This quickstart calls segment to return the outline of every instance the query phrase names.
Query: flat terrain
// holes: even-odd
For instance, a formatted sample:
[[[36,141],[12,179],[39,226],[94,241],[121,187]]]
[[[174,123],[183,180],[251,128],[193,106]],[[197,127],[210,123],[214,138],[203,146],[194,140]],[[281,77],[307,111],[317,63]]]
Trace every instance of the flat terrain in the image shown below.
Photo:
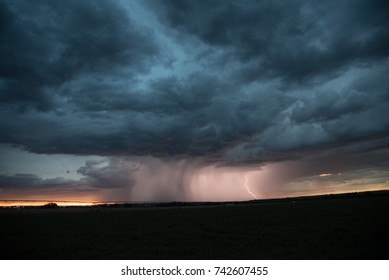
[[[1,259],[389,259],[389,197],[385,196],[370,197],[302,200],[294,202],[282,202],[247,205],[227,205],[190,207],[144,208],[66,208],[44,209],[0,209],[0,255]]]

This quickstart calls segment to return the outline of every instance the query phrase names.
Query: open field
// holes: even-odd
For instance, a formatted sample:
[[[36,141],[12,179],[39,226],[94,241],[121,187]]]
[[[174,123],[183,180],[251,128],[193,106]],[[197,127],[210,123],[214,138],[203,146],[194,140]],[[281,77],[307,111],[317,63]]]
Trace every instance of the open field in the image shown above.
[[[303,200],[294,202],[282,202],[253,205],[230,205],[187,207],[147,208],[66,208],[44,209],[0,209],[0,217],[1,229],[0,234],[1,246],[0,255],[1,259],[389,259],[389,235],[386,229],[389,228],[389,196],[384,196],[370,197]]]

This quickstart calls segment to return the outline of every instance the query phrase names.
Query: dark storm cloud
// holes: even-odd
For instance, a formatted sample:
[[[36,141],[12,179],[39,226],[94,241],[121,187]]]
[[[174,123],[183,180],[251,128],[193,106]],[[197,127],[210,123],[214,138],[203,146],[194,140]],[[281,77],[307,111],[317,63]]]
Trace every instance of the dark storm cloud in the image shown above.
[[[147,92],[141,92],[137,95],[130,92],[119,92],[111,96],[98,90],[94,91],[85,90],[74,96],[78,101],[74,103],[80,111],[69,114],[38,112],[31,112],[27,114],[20,114],[0,125],[2,130],[11,132],[1,136],[2,141],[23,145],[28,142],[27,148],[34,152],[47,153],[94,154],[106,155],[141,154],[160,156],[190,155],[201,156],[220,152],[228,142],[234,143],[237,139],[246,138],[255,132],[262,131],[271,125],[273,120],[268,115],[275,115],[287,107],[288,98],[282,96],[279,92],[265,91],[259,96],[236,97],[236,87],[213,76],[197,73],[182,80],[175,78],[160,79],[152,83]],[[1,115],[5,117],[13,112],[5,109]]]
[[[134,183],[131,173],[139,169],[139,165],[129,161],[125,161],[120,158],[112,158],[108,161],[104,160],[98,161],[87,161],[85,165],[81,167],[76,171],[84,176],[80,183],[93,187],[100,188],[127,188],[131,187]]]
[[[150,1],[142,5],[156,17],[157,24],[147,17],[148,25],[144,26],[115,1],[68,1],[57,3],[46,1],[1,1],[0,102],[0,142],[17,145],[31,152],[53,154],[88,154],[112,156],[151,155],[158,157],[201,157],[208,162],[259,163],[296,158],[308,151],[389,135],[388,66],[388,9],[385,1],[306,1],[277,2],[273,1]],[[90,162],[78,170],[88,184],[101,188],[131,186],[134,178],[125,175],[128,165],[112,160],[106,165]]]
[[[80,167],[76,172],[83,176],[79,179],[66,179],[61,177],[49,178],[42,178],[35,174],[27,174],[23,173],[17,174],[0,174],[0,188],[4,190],[10,190],[34,188],[44,188],[57,187],[61,188],[66,187],[71,187],[82,190],[83,188],[88,187],[103,189],[119,189],[132,187],[134,183],[133,173],[142,167],[139,162],[130,159],[120,158],[109,158],[111,159],[97,160],[88,160],[85,165]]]
[[[65,179],[60,177],[44,179],[34,174],[0,174],[0,188],[4,190],[13,189],[28,188],[32,187],[37,188],[54,187],[58,186],[59,187],[74,185],[76,181]]]
[[[207,44],[214,47],[214,53],[220,54],[224,65],[237,60],[242,63],[239,70],[241,78],[246,81],[251,81],[259,79],[280,78],[287,81],[300,83],[321,78],[328,78],[356,63],[363,64],[387,57],[389,46],[389,32],[387,28],[389,21],[389,7],[386,1],[296,1],[223,1],[222,5],[220,1],[168,1],[159,1],[156,11],[160,14],[160,18],[183,36],[194,35]]]
[[[32,107],[41,110],[50,110],[55,104],[57,87],[65,83],[87,75],[94,75],[95,79],[121,71],[125,65],[127,73],[130,77],[146,70],[148,65],[158,50],[151,36],[144,35],[151,32],[133,24],[122,7],[118,6],[115,1],[67,1],[58,3],[51,1],[1,1],[1,38],[0,61],[1,89],[0,102],[23,109]]]
[[[300,99],[300,104],[293,108],[291,118],[297,122],[314,122],[339,119],[348,115],[355,115],[362,112],[372,110],[377,111],[380,104],[385,103],[389,100],[389,81],[387,80],[389,71],[389,65],[385,64],[384,66],[377,69],[371,69],[368,74],[364,75],[355,81],[351,83],[341,91],[325,90],[314,92]],[[381,122],[382,125],[386,122]]]

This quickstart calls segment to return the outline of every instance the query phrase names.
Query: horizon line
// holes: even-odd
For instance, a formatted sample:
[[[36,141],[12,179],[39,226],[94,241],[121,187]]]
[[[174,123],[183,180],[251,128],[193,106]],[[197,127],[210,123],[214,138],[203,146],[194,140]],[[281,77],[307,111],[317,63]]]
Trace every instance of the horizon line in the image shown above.
[[[274,200],[291,199],[295,199],[309,197],[316,197],[332,195],[336,195],[359,194],[366,193],[379,192],[383,191],[389,192],[389,189],[378,189],[380,190],[359,191],[339,193],[315,194],[311,195],[289,196],[282,197],[264,198],[260,198],[248,200],[238,200],[216,201],[185,201],[181,200],[159,201],[133,201],[129,200],[113,201],[84,201],[70,200],[66,200],[28,199],[0,199],[0,202],[10,202],[8,203],[17,202],[32,202],[53,203],[62,203],[89,204],[89,206],[103,204],[132,204],[130,203],[138,204],[147,203],[151,204],[166,203],[219,203],[248,202],[259,201]],[[18,206],[17,204],[12,206]],[[21,205],[24,206],[29,206],[27,205]],[[38,205],[32,205],[35,206],[40,206]]]

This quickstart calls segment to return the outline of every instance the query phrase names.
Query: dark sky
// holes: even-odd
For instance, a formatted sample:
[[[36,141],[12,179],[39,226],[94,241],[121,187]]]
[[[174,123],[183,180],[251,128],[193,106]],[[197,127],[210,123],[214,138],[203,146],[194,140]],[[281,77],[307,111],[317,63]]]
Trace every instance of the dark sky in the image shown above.
[[[258,198],[389,188],[389,3],[383,0],[315,1],[107,1],[99,0],[75,1],[0,1],[0,199],[148,200],[239,200],[253,198],[244,187],[245,175],[251,190]]]

